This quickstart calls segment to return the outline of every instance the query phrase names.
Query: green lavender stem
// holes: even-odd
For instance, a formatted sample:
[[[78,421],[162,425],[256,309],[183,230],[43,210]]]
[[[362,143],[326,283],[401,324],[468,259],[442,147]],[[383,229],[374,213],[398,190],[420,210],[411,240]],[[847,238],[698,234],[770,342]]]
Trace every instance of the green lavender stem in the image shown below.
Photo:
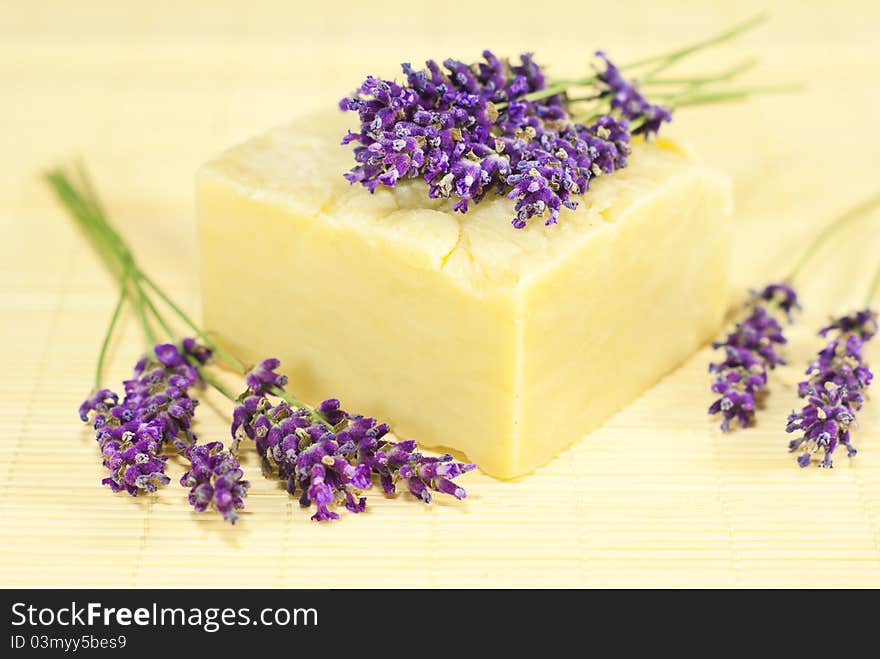
[[[203,333],[187,315],[171,299],[161,288],[138,267],[128,246],[108,221],[92,185],[86,169],[78,162],[77,171],[86,195],[78,195],[62,173],[60,178],[68,189],[68,199],[73,199],[79,208],[85,207],[92,224],[92,234],[111,249],[119,260],[132,269],[135,286],[137,290],[139,299],[150,307],[153,314],[169,335],[174,336],[163,318],[145,292],[140,282],[145,282],[163,301],[177,315],[198,334],[203,341],[231,366],[243,372],[245,368],[242,363],[224,350]],[[148,331],[149,324],[145,324],[145,331]]]
[[[80,180],[80,185],[85,191],[85,195],[78,192],[70,178],[60,170],[54,170],[46,175],[46,179],[88,238],[122,289],[126,288],[129,283],[137,284],[137,269],[129,252],[114,231],[106,229],[106,223],[102,222],[103,211],[96,197],[85,169],[78,163],[77,170]],[[148,342],[155,343],[155,336],[143,310],[142,305],[133,303]],[[143,290],[136,289],[138,299],[143,300]],[[128,295],[133,302],[135,297]]]
[[[186,357],[191,366],[195,368],[201,378],[230,401],[235,402],[238,398],[230,392],[206,371],[203,365],[191,356],[187,355]],[[168,323],[159,311],[152,300],[146,295],[140,282],[136,282],[136,286],[142,294],[142,298],[151,314],[160,325],[169,340],[173,341],[177,338],[175,333]]]
[[[679,109],[684,107],[745,100],[754,95],[773,93],[789,93],[803,91],[803,86],[799,84],[780,85],[744,88],[710,92],[702,91],[705,86],[715,81],[712,77],[692,81],[686,90],[674,93],[656,95],[669,110]],[[609,110],[607,101],[599,103],[592,107],[588,113],[579,114],[571,120],[576,123],[589,123]],[[643,124],[645,120],[639,120],[631,124],[631,133]],[[572,100],[591,100],[585,98]]]
[[[690,84],[728,81],[753,67],[757,60],[750,59],[720,74],[708,77],[657,80],[656,75],[693,54],[733,39],[765,22],[767,18],[765,14],[760,14],[719,34],[678,49],[659,55],[632,62],[622,66],[620,70],[630,70],[652,64],[658,64],[652,71],[637,77],[639,84],[649,85],[656,84]],[[598,77],[594,74],[580,79],[557,81],[545,88],[525,96],[525,100],[534,101],[561,93],[572,87],[593,85]],[[501,109],[507,104],[499,104],[496,108]]]
[[[138,278],[147,284],[164,303],[187,325],[201,338],[203,342],[234,369],[244,374],[247,370],[244,364],[224,349],[203,332],[201,328],[147,275],[141,270],[135,266]],[[144,294],[139,281],[136,285],[140,292],[142,299],[169,335],[174,335],[149,297]],[[292,395],[277,387],[271,392],[296,407],[308,407]],[[227,397],[234,401],[235,397],[230,395],[217,382],[202,372],[203,379]],[[311,416],[323,422],[328,423],[326,418],[317,411],[313,411]]]
[[[141,272],[140,276],[175,314],[179,316],[202,340],[210,348],[232,367],[244,374],[247,370],[242,362],[230,354],[204,333],[180,307],[174,303],[172,299],[145,274]],[[309,407],[288,393],[274,386],[271,393],[281,398],[295,407]],[[313,411],[311,416],[328,424],[327,419],[316,411]],[[223,393],[222,389],[213,381],[203,376],[206,381]],[[159,311],[149,302],[153,312],[157,318],[161,318]],[[228,394],[224,394],[233,401],[236,399]]]
[[[785,279],[790,282],[794,281],[801,273],[807,264],[826,241],[839,231],[868,214],[880,206],[880,192],[849,209],[834,220],[819,233],[808,246]]]
[[[650,78],[638,81],[640,85],[647,86],[669,86],[682,85],[705,84],[730,81],[755,67],[758,61],[757,58],[752,57],[720,73],[706,76],[698,76],[686,78]]]
[[[141,323],[146,338],[147,346],[153,346],[158,342],[156,337],[145,311],[145,298],[143,297],[142,290],[139,290],[138,295],[139,303],[135,304],[135,309],[140,319]]]
[[[683,86],[678,92],[658,96],[669,109],[726,102],[741,101],[758,94],[798,91],[802,88],[797,85],[787,85],[728,90],[706,90],[707,86],[728,82],[752,68],[757,61],[752,57],[724,71],[713,75],[681,78],[659,78],[658,74],[694,54],[731,40],[761,24],[767,19],[763,12],[714,36],[672,51],[626,64],[621,70],[639,69],[651,65],[656,66],[634,77],[637,85],[658,87]],[[566,94],[575,88],[592,86],[597,82],[598,74],[592,74],[583,78],[553,81],[546,88],[524,95],[523,100],[535,101],[561,94]],[[607,98],[604,103],[598,103],[571,119],[576,123],[588,123],[609,110]],[[569,103],[586,101],[594,98],[576,98],[566,98]],[[495,107],[499,110],[504,109],[509,103],[498,103]],[[635,131],[644,121],[631,126],[631,131]]]
[[[678,94],[659,95],[658,98],[665,99],[667,108],[674,109],[696,105],[704,105],[712,103],[736,101],[744,100],[755,95],[773,93],[790,93],[803,91],[804,87],[799,84],[767,86],[708,92],[700,92],[702,85],[694,85],[694,88]]]
[[[129,247],[108,221],[84,165],[78,162],[76,169],[80,190],[76,188],[70,177],[60,170],[55,170],[46,175],[46,179],[84,232],[120,285],[120,296],[102,345],[96,377],[96,389],[102,380],[104,357],[125,300],[129,301],[138,315],[145,336],[150,346],[158,342],[149,317],[156,321],[170,340],[175,340],[175,333],[146,290],[145,285],[177,316],[200,337],[204,344],[230,366],[244,375],[247,371],[247,367],[208,336],[202,330],[172,299],[164,290],[138,266]],[[238,399],[195,360],[188,358],[203,380],[232,402]],[[314,420],[330,425],[325,416],[278,387],[274,387],[271,392],[293,406],[309,409]]]
[[[236,402],[239,398],[227,389],[217,380],[207,372],[205,368],[194,358],[190,356],[186,357],[192,367],[194,367],[204,381],[231,402]]]
[[[573,117],[571,122],[576,123],[588,124],[610,110],[610,99],[601,99],[599,102],[593,105],[587,110]],[[635,129],[634,125],[631,125],[631,132]]]
[[[761,13],[714,36],[696,42],[684,47],[669,52],[628,63],[621,69],[631,69],[653,64],[659,65],[644,77],[648,78],[695,53],[699,52],[731,40],[767,21],[766,13]]]
[[[880,268],[878,268],[869,287],[865,300],[865,308],[871,308],[873,302],[875,297],[880,291]]]
[[[163,301],[169,308],[201,338],[206,345],[231,366],[243,374],[248,370],[242,362],[230,354],[204,333],[201,329],[158,285],[144,273],[139,271],[141,278]],[[271,391],[275,395],[296,407],[310,408],[289,393],[277,387],[273,387]],[[311,415],[314,419],[319,420],[330,425],[326,418],[316,410],[312,410]],[[205,381],[224,393],[214,382],[205,377]],[[154,313],[158,316],[158,311],[153,307]],[[232,400],[237,400],[225,393]]]
[[[203,332],[187,314],[177,305],[173,301],[151,278],[141,271],[138,271],[140,276],[143,280],[175,314],[199,336],[205,344],[215,352],[229,365],[235,369],[243,373],[247,370],[244,364],[225,350]]]
[[[142,299],[147,307],[148,310],[158,323],[166,335],[168,337],[173,340],[175,338],[175,334],[173,330],[158,310],[154,303],[146,294],[140,282],[138,280],[136,284]]]
[[[137,314],[147,341],[151,346],[158,342],[146,312],[149,311],[170,339],[174,340],[174,333],[146,292],[141,282],[145,281],[169,303],[168,297],[151,280],[147,280],[137,265],[128,247],[107,221],[84,166],[78,164],[76,168],[82,192],[77,191],[71,179],[59,169],[47,174],[46,179],[82,229],[119,283],[121,292],[100,355],[96,386],[100,385],[106,349],[125,300],[129,299]],[[243,370],[241,363],[235,360],[238,368]],[[218,384],[217,389],[229,396]],[[133,293],[128,291],[129,284],[134,288]],[[172,307],[180,311],[172,302]]]
[[[584,78],[566,81],[558,81],[554,82],[543,89],[532,92],[522,97],[525,101],[535,101],[539,100],[567,92],[570,89],[576,87],[587,87],[593,85],[597,79],[597,74],[593,74]],[[507,103],[496,104],[496,108],[500,110],[507,106]]]
[[[112,275],[119,281],[125,269],[125,262],[117,257],[113,246],[106,235],[98,231],[92,217],[92,210],[85,202],[81,195],[74,189],[69,178],[59,169],[46,174],[45,179],[52,188],[62,203],[69,211],[71,215],[94,247]]]
[[[103,340],[99,354],[96,367],[94,386],[96,390],[100,388],[103,381],[103,370],[106,354],[120,315],[121,310],[127,297],[127,288],[124,284],[120,289],[120,293],[112,314],[111,319]]]

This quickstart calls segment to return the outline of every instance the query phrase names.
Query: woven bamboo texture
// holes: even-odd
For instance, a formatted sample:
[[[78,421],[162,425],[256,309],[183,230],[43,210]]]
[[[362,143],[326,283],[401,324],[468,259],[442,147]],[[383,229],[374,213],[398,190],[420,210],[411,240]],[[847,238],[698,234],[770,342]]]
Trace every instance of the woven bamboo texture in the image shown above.
[[[0,586],[880,586],[880,403],[868,403],[855,438],[861,453],[851,462],[839,454],[834,470],[798,469],[786,451],[785,416],[796,403],[794,383],[818,342],[812,333],[828,314],[861,304],[871,269],[880,263],[880,217],[870,218],[825,248],[801,284],[806,309],[788,350],[791,364],[774,374],[774,391],[755,429],[724,436],[704,413],[709,402],[706,348],[546,467],[515,482],[499,482],[475,472],[464,479],[470,498],[424,507],[408,498],[372,497],[368,512],[330,525],[316,525],[276,483],[262,479],[252,450],[242,457],[254,483],[244,519],[234,528],[188,510],[182,489],[173,484],[153,498],[113,495],[98,484],[102,472],[92,434],[77,420],[76,407],[89,389],[99,342],[115,299],[111,280],[37,178],[42,169],[78,154],[89,163],[112,216],[130,238],[143,263],[188,308],[199,314],[192,180],[198,164],[235,141],[300,113],[330,106],[369,72],[394,75],[398,61],[447,56],[476,57],[484,46],[506,54],[535,49],[559,76],[579,72],[598,45],[625,60],[665,50],[744,18],[762,2],[572,2],[558,1],[553,16],[533,17],[534,3],[275,2],[0,2],[0,227],[0,447]],[[880,10],[875,2],[770,2],[774,21],[737,45],[708,56],[706,69],[758,52],[763,62],[752,82],[801,80],[807,91],[728,107],[682,111],[669,133],[694,145],[710,163],[732,174],[736,193],[736,245],[731,276],[739,291],[784,273],[823,222],[877,189],[876,155],[880,150],[877,28]],[[106,370],[111,383],[124,378],[142,346],[134,317],[126,317]],[[197,417],[201,437],[226,439],[229,408],[209,393]],[[245,277],[264,260],[230,246],[230,265]],[[880,366],[880,349],[868,353]]]

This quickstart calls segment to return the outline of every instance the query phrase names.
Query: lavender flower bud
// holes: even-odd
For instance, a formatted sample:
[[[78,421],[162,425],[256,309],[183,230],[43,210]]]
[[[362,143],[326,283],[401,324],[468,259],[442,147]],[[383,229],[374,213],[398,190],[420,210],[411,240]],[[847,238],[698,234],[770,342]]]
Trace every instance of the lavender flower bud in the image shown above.
[[[282,388],[287,384],[287,380],[286,376],[278,374],[274,371],[280,366],[280,361],[274,358],[270,358],[262,361],[249,371],[245,377],[247,385],[251,392],[258,395],[267,393],[274,387]]]
[[[754,419],[758,401],[765,394],[768,381],[768,371],[785,362],[774,347],[786,343],[781,326],[768,309],[779,309],[790,321],[792,311],[799,308],[797,295],[792,287],[787,284],[771,284],[758,292],[753,292],[748,304],[748,314],[723,341],[713,343],[714,349],[724,349],[726,357],[723,361],[710,364],[709,371],[717,374],[711,390],[720,395],[707,410],[710,415],[722,414],[721,430],[725,432],[730,431],[732,422],[736,420],[743,429],[750,426]]]
[[[611,61],[603,51],[597,51],[595,55],[603,61],[606,68],[597,75],[603,86],[601,96],[610,97],[611,101],[611,107],[620,110],[624,119],[641,122],[633,134],[655,135],[659,130],[662,123],[671,121],[671,114],[669,110],[659,105],[651,104],[637,89],[635,83],[625,80],[618,69]]]

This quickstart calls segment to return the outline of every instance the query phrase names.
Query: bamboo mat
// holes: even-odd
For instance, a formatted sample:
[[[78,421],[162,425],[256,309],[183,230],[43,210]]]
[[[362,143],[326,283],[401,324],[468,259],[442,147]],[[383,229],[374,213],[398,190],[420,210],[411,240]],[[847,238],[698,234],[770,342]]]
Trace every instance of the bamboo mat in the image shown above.
[[[398,61],[455,55],[468,59],[487,46],[506,54],[532,48],[559,76],[578,72],[595,46],[625,59],[665,50],[744,18],[762,3],[638,3],[556,2],[557,17],[533,21],[515,1],[454,5],[383,3],[248,3],[247,11],[228,2],[130,3],[0,2],[0,145],[0,275],[0,440],[4,454],[0,492],[0,586],[880,586],[880,407],[876,399],[865,408],[855,440],[861,452],[851,463],[842,453],[831,471],[797,469],[786,449],[785,416],[796,403],[793,383],[818,342],[811,334],[826,315],[859,304],[880,251],[880,218],[874,218],[827,247],[801,285],[807,311],[791,334],[790,367],[782,368],[758,428],[724,437],[706,416],[709,351],[705,349],[545,468],[516,482],[498,482],[476,472],[463,478],[470,498],[424,507],[407,498],[371,498],[368,512],[330,525],[317,525],[274,483],[261,478],[252,450],[242,460],[254,483],[242,521],[234,528],[188,510],[182,489],[173,484],[154,497],[129,498],[100,488],[101,466],[90,431],[79,423],[75,408],[90,388],[95,357],[116,294],[98,262],[36,178],[40,170],[74,154],[86,157],[114,219],[131,239],[144,265],[192,311],[198,314],[197,247],[194,240],[192,175],[198,165],[224,147],[297,114],[329,106],[369,72],[393,75]],[[682,112],[670,134],[693,143],[710,162],[734,176],[738,211],[732,278],[739,290],[784,272],[819,225],[876,188],[877,117],[880,108],[876,2],[772,2],[774,22],[713,59],[716,66],[758,51],[764,61],[753,82],[806,80],[808,92],[730,107]],[[133,318],[126,318],[107,367],[112,383],[126,376],[142,344]],[[229,409],[209,393],[197,417],[202,439],[226,439]],[[259,254],[237,254],[230,244],[231,268],[261,267]],[[876,345],[869,356],[880,366]]]

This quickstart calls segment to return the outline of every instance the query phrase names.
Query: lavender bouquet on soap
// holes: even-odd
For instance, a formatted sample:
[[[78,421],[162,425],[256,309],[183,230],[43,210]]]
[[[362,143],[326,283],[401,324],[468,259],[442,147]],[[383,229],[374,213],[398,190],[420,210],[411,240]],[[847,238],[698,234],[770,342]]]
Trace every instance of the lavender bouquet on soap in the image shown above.
[[[175,453],[189,465],[179,482],[188,492],[188,500],[196,511],[216,510],[227,522],[236,522],[250,486],[236,457],[241,441],[254,441],[266,477],[284,479],[289,494],[298,494],[302,507],[315,507],[314,520],[338,519],[336,507],[341,506],[356,514],[366,509],[365,493],[377,480],[385,494],[394,494],[401,482],[419,501],[431,502],[433,491],[464,499],[467,492],[453,480],[476,467],[454,461],[451,455],[431,456],[421,453],[414,441],[392,441],[388,424],[340,409],[339,400],[331,399],[311,408],[286,391],[287,377],[277,371],[281,363],[271,357],[250,368],[210,339],[151,277],[143,271],[120,234],[111,226],[82,167],[74,173],[55,170],[45,176],[58,198],[94,246],[117,281],[120,291],[97,361],[93,392],[79,408],[79,417],[93,426],[107,476],[101,482],[115,492],[124,491],[132,496],[154,492],[171,482],[165,470],[169,454]],[[148,348],[135,364],[132,378],[123,382],[123,397],[104,387],[103,365],[122,310],[127,303],[137,313]],[[209,385],[233,403],[230,450],[217,440],[201,444],[192,427],[198,402],[195,393]],[[217,359],[243,375],[245,391],[239,396],[229,392],[210,372]],[[164,307],[198,337],[180,339],[160,306]]]
[[[789,87],[733,88],[724,85],[752,66],[751,60],[714,75],[689,78],[665,78],[662,72],[693,54],[732,39],[764,21],[760,15],[708,39],[671,52],[618,67],[603,51],[596,51],[595,71],[576,80],[550,80],[529,52],[514,64],[485,49],[482,62],[468,64],[448,57],[440,64],[430,59],[420,71],[408,63],[402,64],[403,82],[368,76],[354,94],[339,101],[340,110],[358,113],[359,131],[346,134],[341,144],[353,144],[355,166],[344,176],[352,183],[360,183],[372,192],[380,186],[395,187],[400,180],[422,178],[428,185],[428,196],[457,199],[453,209],[463,213],[493,192],[515,201],[512,226],[522,230],[532,218],[543,217],[545,225],[555,224],[563,207],[574,210],[594,179],[627,167],[632,137],[653,137],[671,118],[673,109],[715,102],[740,100],[757,93],[783,91]],[[641,88],[651,89],[650,100]]]

